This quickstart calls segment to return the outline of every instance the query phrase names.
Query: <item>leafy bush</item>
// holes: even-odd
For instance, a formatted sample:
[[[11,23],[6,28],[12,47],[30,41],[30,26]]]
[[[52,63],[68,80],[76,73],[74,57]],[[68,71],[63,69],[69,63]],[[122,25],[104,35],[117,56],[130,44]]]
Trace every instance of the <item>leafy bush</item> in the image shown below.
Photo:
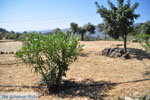
[[[48,89],[49,88],[52,86],[58,86],[60,83],[62,79],[62,76],[66,76],[66,71],[68,70],[68,66],[77,59],[77,57],[79,53],[82,49],[83,45],[80,45],[78,39],[73,36],[67,37],[67,35],[60,33],[58,34],[57,34],[45,36],[41,34],[31,34],[29,38],[24,43],[22,47],[22,50],[16,53],[16,57],[18,57],[22,59],[23,61],[28,63],[31,64],[32,68],[36,72],[40,73],[42,77],[43,83],[47,85]]]
[[[8,39],[18,40],[18,39],[21,34],[22,33],[6,33],[6,35],[4,36],[7,40]]]
[[[1,33],[0,34],[0,40],[4,38],[3,37]]]
[[[148,54],[149,52],[150,54],[150,34],[147,34],[144,33],[137,35],[137,38],[140,44],[144,47]]]
[[[23,42],[27,40],[32,34],[36,34],[34,32],[32,33],[24,33],[19,35],[17,39],[18,41],[22,41]]]
[[[150,21],[145,22],[147,23],[142,24],[140,28],[139,27],[140,31],[141,29],[140,34],[137,34],[137,38],[138,40],[146,50],[149,54],[150,52]]]
[[[6,39],[16,39],[16,34],[12,33],[8,33],[6,36]]]

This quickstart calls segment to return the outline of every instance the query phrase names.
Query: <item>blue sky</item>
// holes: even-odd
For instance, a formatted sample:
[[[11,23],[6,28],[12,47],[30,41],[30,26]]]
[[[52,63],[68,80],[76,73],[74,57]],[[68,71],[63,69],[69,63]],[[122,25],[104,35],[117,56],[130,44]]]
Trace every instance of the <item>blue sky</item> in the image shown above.
[[[70,22],[75,22],[79,24],[79,26],[81,26],[90,22],[96,25],[102,22],[103,21],[99,14],[96,13],[96,9],[95,3],[94,5],[95,0],[0,0],[0,13],[1,11],[0,18],[0,27],[4,28],[10,31],[12,30],[17,31],[21,31],[38,30],[53,29],[58,27],[62,29],[70,27]],[[150,19],[150,0],[131,0],[131,2],[132,6],[135,2],[139,2],[139,6],[135,12],[140,14],[142,16],[135,21],[136,23],[145,22]],[[107,0],[97,0],[99,4],[108,7]],[[109,0],[116,4],[116,0]]]

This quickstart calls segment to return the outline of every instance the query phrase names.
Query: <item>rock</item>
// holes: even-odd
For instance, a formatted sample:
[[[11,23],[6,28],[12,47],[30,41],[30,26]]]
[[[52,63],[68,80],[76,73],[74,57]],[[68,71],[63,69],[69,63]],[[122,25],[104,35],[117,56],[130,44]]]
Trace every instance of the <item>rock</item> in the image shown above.
[[[124,52],[124,50],[120,48],[106,48],[102,51],[102,55],[104,55],[115,58],[121,57],[127,59],[130,57],[129,54],[129,52]]]
[[[123,46],[123,44],[118,44],[115,46]]]
[[[1,54],[5,54],[5,52],[1,51]]]
[[[115,51],[111,53],[111,51],[109,55],[111,57],[113,57],[115,56]]]
[[[125,100],[135,100],[129,97],[125,97]]]
[[[137,43],[139,41],[136,39],[132,39],[131,42],[133,43]]]
[[[111,48],[106,48],[102,51],[102,55],[104,55],[108,56],[109,54],[109,50],[110,52]]]
[[[130,57],[129,53],[127,52],[123,54],[122,57],[126,59],[129,59]]]
[[[13,50],[12,52],[9,52],[9,54],[14,54]]]
[[[110,57],[111,56],[115,50],[116,49],[112,49],[112,47],[108,53]]]

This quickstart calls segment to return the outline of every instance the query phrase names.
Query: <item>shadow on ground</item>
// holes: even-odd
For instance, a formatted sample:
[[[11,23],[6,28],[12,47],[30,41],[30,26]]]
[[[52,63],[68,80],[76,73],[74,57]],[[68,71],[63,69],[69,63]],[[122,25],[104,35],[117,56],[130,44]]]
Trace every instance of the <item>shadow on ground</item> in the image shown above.
[[[92,51],[88,51],[90,52],[84,53],[83,52],[78,55],[81,57],[89,57],[89,55],[92,55],[90,54],[95,55],[100,55],[100,53],[98,52]]]
[[[49,90],[43,90],[39,89],[36,91],[41,92],[42,92],[42,95],[49,95],[58,97],[63,99],[64,98],[68,98],[81,97],[85,97],[89,99],[100,100],[102,100],[109,95],[105,94],[107,93],[107,91],[112,89],[116,84],[102,81],[94,81],[90,79],[86,79],[79,82],[76,82],[72,79],[68,80],[63,81],[63,83],[56,89],[57,88],[52,88],[48,91]]]
[[[49,90],[45,88],[36,88],[36,91],[42,95],[39,96],[51,96],[58,97],[63,99],[67,98],[84,97],[89,99],[98,100],[103,100],[107,97],[108,97],[110,96],[106,94],[112,89],[116,87],[115,86],[122,84],[135,83],[137,82],[150,81],[149,77],[148,79],[144,79],[129,81],[125,82],[113,83],[102,81],[94,81],[90,79],[86,79],[81,81],[82,82],[76,82],[72,79],[63,81],[63,82],[57,89],[55,88],[54,87]]]
[[[133,57],[139,60],[146,59],[150,59],[150,55],[146,53],[147,52],[141,49],[133,48],[128,48],[130,54],[134,56]]]
[[[52,96],[52,98],[58,97],[59,98],[65,99],[66,98],[70,98],[81,97],[89,99],[98,100],[103,100],[107,97],[109,97],[109,95],[107,95],[109,91],[115,88],[115,86],[122,84],[126,84],[130,83],[133,84],[138,82],[149,81],[150,81],[150,78],[144,78],[146,79],[142,79],[130,81],[124,82],[114,83],[102,81],[94,81],[90,79],[86,79],[79,82],[76,82],[76,81],[72,79],[63,81],[61,85],[57,88],[54,88],[54,87],[49,90],[47,87],[43,86],[27,86],[21,85],[23,86],[6,85],[0,85],[0,87],[2,87],[4,89],[3,92],[5,91],[9,91],[8,90],[9,87],[10,89],[18,87],[23,88],[32,88],[37,92],[39,93],[39,97],[44,96]],[[5,89],[6,86],[6,90]]]

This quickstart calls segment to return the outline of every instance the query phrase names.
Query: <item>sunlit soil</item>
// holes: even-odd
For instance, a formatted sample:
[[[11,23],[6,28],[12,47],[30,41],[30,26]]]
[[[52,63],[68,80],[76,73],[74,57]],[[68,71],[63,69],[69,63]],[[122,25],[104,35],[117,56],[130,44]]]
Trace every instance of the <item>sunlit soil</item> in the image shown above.
[[[63,80],[71,80],[79,85],[82,84],[88,85],[84,87],[73,87],[63,90],[59,93],[54,94],[50,92],[49,94],[45,93],[48,89],[41,89],[43,90],[31,88],[13,87],[0,87],[0,92],[12,92],[17,91],[28,92],[33,91],[38,92],[39,96],[39,100],[74,100],[105,99],[110,100],[110,99],[114,100],[118,96],[123,98],[126,96],[134,96],[134,92],[138,92],[142,95],[150,93],[150,72],[150,60],[142,55],[143,52],[138,52],[137,50],[141,51],[144,50],[139,43],[132,43],[128,42],[126,46],[132,50],[131,59],[126,59],[128,60],[117,58],[111,58],[101,55],[102,50],[107,47],[116,47],[117,44],[123,44],[123,42],[115,41],[86,41],[80,43],[85,45],[84,49],[78,58],[78,60],[71,64],[69,67],[70,70],[67,73],[67,77],[64,77]],[[31,71],[31,67],[23,63],[20,59],[16,59],[13,54],[0,54],[0,85],[13,85],[18,86],[22,85],[29,86],[38,86],[41,81],[40,75]],[[22,42],[0,42],[0,51],[8,51],[6,52],[12,51],[16,52],[21,48]],[[102,84],[104,85],[94,85],[97,84]],[[120,48],[124,48],[121,45]],[[139,56],[142,59],[138,59]]]

